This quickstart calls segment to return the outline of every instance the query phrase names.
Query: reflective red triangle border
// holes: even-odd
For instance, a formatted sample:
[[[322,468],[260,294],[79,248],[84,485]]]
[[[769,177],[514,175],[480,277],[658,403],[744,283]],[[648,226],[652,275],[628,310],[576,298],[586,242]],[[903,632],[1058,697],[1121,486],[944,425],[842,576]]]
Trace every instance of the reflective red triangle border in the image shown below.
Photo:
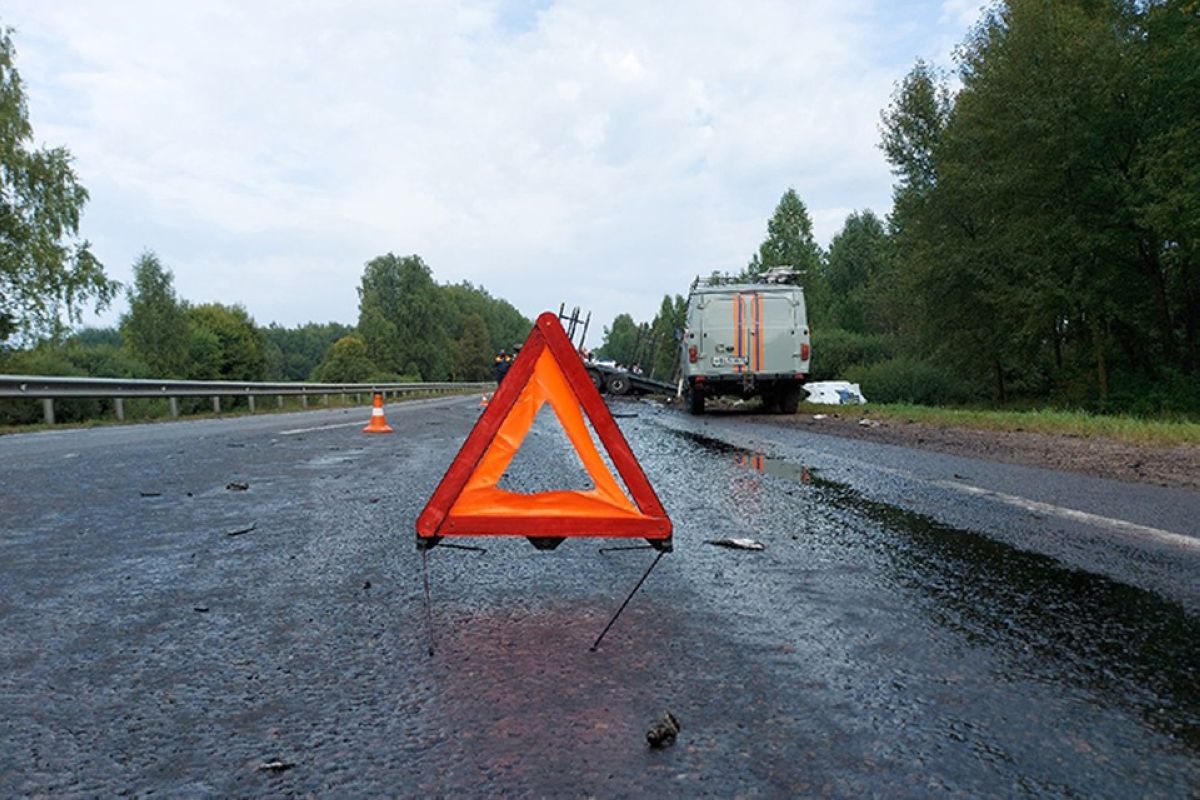
[[[672,524],[606,404],[593,383],[555,314],[549,311],[540,315],[514,362],[415,523],[418,547],[428,547],[444,536],[522,536],[536,538],[602,537],[613,538],[643,538],[659,549],[670,550]],[[448,515],[531,377],[541,353],[549,350],[642,516],[618,518],[557,516]]]

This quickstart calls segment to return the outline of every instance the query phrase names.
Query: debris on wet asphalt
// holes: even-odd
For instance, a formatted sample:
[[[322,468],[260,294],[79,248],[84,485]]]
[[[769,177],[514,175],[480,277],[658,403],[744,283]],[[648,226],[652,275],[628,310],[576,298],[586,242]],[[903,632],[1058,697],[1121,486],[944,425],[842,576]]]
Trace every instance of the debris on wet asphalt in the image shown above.
[[[765,549],[765,545],[753,539],[747,538],[727,538],[723,539],[715,539],[705,540],[705,543],[716,546],[725,548],[741,550],[760,551]]]
[[[669,711],[664,711],[660,719],[656,721],[646,733],[646,740],[651,748],[659,749],[673,745],[681,729],[676,717]]]

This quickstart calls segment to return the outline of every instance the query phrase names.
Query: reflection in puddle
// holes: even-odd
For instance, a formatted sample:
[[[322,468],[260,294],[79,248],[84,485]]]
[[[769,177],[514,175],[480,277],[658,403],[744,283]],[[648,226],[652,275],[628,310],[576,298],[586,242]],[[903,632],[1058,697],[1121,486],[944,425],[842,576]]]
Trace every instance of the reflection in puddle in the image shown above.
[[[708,451],[730,459],[760,485],[751,490],[755,497],[768,492],[773,478],[801,485],[820,506],[848,513],[867,523],[865,544],[871,557],[880,560],[883,578],[911,594],[914,609],[973,644],[995,648],[1008,667],[998,678],[1010,682],[1026,681],[1077,686],[1104,697],[1108,704],[1132,707],[1151,726],[1174,737],[1193,753],[1200,753],[1200,622],[1178,605],[1154,593],[1067,566],[1050,557],[1018,549],[977,532],[952,528],[924,515],[866,497],[848,484],[821,478],[815,469],[741,448],[693,432],[671,431]]]

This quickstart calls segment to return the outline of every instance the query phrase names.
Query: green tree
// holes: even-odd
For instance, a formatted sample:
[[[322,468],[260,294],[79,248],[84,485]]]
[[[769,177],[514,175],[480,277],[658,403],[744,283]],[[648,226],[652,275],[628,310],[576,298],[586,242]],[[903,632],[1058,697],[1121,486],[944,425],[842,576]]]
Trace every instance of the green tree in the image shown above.
[[[838,327],[855,332],[874,332],[883,326],[877,321],[885,314],[875,310],[876,305],[884,306],[891,298],[877,296],[879,277],[887,270],[889,240],[882,222],[870,209],[848,215],[841,231],[832,238],[828,254],[826,270],[831,321]]]
[[[624,313],[618,315],[614,320],[611,326],[603,328],[603,341],[601,347],[597,349],[596,354],[598,358],[609,359],[623,365],[628,365],[632,364],[637,355],[640,328],[634,321],[631,315]]]
[[[1079,0],[1048,5],[1034,0],[1011,0],[996,9],[968,40],[961,53],[963,87],[945,136],[943,204],[980,222],[970,234],[995,311],[995,327],[1004,332],[1003,349],[1023,354],[1018,364],[1010,357],[1007,371],[1031,375],[1031,361],[1060,385],[1070,374],[1068,358],[1091,360],[1095,390],[1102,400],[1108,395],[1114,370],[1133,371],[1152,378],[1162,366],[1178,361],[1159,233],[1138,224],[1133,201],[1143,184],[1135,160],[1152,100],[1146,95],[1134,49],[1139,47],[1135,9],[1122,3]]]
[[[768,223],[767,236],[750,262],[747,272],[750,277],[755,277],[771,268],[779,266],[789,266],[799,270],[809,281],[818,276],[821,270],[821,251],[813,236],[812,222],[805,205],[793,188],[788,188],[782,196]]]
[[[134,263],[134,283],[127,291],[129,310],[121,319],[120,328],[122,338],[132,357],[147,365],[156,377],[179,378],[189,374],[190,346],[190,333],[186,305],[178,299],[174,290],[172,272],[162,264],[154,253],[147,251]]]
[[[1144,386],[1183,385],[1178,376],[1196,370],[1200,305],[1195,263],[1200,205],[1200,132],[1193,109],[1200,103],[1200,34],[1195,0],[1130,3],[1123,0],[1007,0],[995,4],[957,52],[961,89],[952,100],[943,77],[920,61],[903,81],[883,115],[883,148],[898,178],[890,223],[893,257],[882,278],[913,335],[904,337],[920,355],[929,355],[968,379],[990,378],[995,399],[1002,402],[1012,393],[1097,401],[1103,408]]]
[[[261,329],[265,342],[266,376],[267,380],[281,380],[302,381],[308,379],[326,356],[335,342],[354,333],[352,326],[334,322],[324,323],[311,322],[292,328],[286,328],[275,323]]]
[[[643,367],[651,378],[667,381],[673,380],[678,366],[680,340],[686,317],[686,299],[679,295],[664,295],[658,312],[650,325],[649,334],[649,349],[643,360]]]
[[[454,359],[453,376],[454,380],[473,381],[488,380],[492,378],[492,366],[494,351],[492,347],[492,339],[482,316],[478,314],[470,314],[463,322],[459,336],[454,343]]]
[[[925,61],[919,59],[893,93],[891,104],[881,114],[881,146],[898,180],[895,190],[896,200],[920,197],[932,190],[937,181],[936,154],[953,107],[944,76]]]
[[[210,303],[188,308],[187,313],[192,343],[191,367],[189,377],[194,379],[251,381],[262,380],[265,369],[265,350],[263,337],[246,310],[240,305],[228,306],[216,303]]]
[[[448,377],[451,364],[451,338],[447,329],[449,310],[439,286],[434,282],[429,268],[418,255],[398,257],[390,253],[367,262],[359,289],[360,307],[358,330],[366,343],[371,360],[385,371],[409,375],[415,369],[424,380],[443,380]]]
[[[79,238],[80,216],[89,196],[71,167],[72,157],[65,148],[35,149],[22,82],[14,64],[15,52],[11,29],[0,27],[0,344],[17,332],[28,338],[61,335],[66,323],[79,322],[84,304],[93,299],[97,310],[108,305],[120,286],[108,279],[86,240]]]
[[[511,349],[525,341],[532,327],[532,322],[507,301],[493,297],[482,287],[476,287],[465,281],[458,284],[444,285],[441,289],[443,295],[451,309],[449,330],[455,340],[461,339],[464,325],[471,315],[476,314],[482,318],[490,335],[489,347],[493,355],[501,349]]]
[[[62,350],[65,357],[88,376],[122,378],[152,378],[156,376],[146,364],[131,355],[117,329],[86,328],[68,337]]]
[[[1145,138],[1134,166],[1144,177],[1143,192],[1137,199],[1137,222],[1159,234],[1167,285],[1166,296],[1175,300],[1173,315],[1177,318],[1183,343],[1181,365],[1187,374],[1200,370],[1200,168],[1200,118],[1195,111],[1200,105],[1200,28],[1196,0],[1169,0],[1147,4],[1143,28],[1145,36],[1135,40],[1134,52],[1145,67],[1142,94],[1156,99],[1144,112]]]
[[[326,383],[358,383],[367,381],[377,369],[368,357],[366,344],[360,336],[348,335],[337,340],[330,348],[324,359],[312,372],[311,380]]]
[[[902,264],[903,284],[895,300],[906,304],[903,313],[910,326],[911,347],[980,380],[994,378],[995,399],[1002,402],[1006,396],[1006,356],[1016,357],[1008,343],[1005,298],[998,285],[997,255],[978,234],[980,228],[972,212],[976,200],[966,195],[969,172],[946,155],[948,130],[954,109],[943,76],[919,60],[897,87],[883,118],[883,148],[897,176],[892,223],[894,244]]]

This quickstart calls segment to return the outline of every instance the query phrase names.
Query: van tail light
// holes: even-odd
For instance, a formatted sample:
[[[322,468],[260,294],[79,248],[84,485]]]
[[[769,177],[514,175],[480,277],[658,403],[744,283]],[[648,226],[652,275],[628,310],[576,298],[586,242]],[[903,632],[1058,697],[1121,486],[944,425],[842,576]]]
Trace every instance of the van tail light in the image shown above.
[[[691,345],[688,349],[688,355],[689,363],[693,364],[697,363],[698,357],[698,350],[696,345]]]
[[[810,347],[809,343],[805,342],[801,344],[800,354],[802,361],[808,361],[810,354]]]

